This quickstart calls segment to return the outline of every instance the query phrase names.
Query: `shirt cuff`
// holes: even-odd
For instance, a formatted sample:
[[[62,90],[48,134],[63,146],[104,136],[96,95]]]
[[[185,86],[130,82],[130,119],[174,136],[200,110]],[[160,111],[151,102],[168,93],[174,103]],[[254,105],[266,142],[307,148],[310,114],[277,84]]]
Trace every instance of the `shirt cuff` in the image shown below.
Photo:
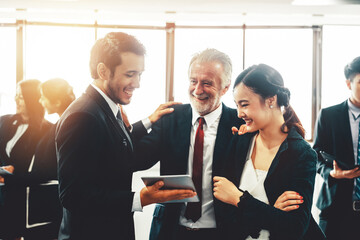
[[[133,212],[137,211],[142,212],[143,210],[141,205],[140,192],[135,192],[133,199],[132,209],[132,213]]]
[[[149,130],[151,128],[152,124],[149,118],[145,118],[147,119],[144,119],[143,118],[142,123],[146,129],[147,130]]]

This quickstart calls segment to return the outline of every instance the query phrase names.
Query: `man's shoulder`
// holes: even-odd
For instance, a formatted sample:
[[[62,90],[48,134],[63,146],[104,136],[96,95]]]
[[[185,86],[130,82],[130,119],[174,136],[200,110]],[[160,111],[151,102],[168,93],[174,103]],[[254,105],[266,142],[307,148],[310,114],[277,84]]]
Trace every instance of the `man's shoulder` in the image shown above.
[[[327,107],[322,109],[321,112],[324,113],[328,114],[335,113],[339,111],[347,109],[347,100],[343,102],[338,104]]]
[[[174,108],[174,112],[180,114],[184,112],[184,111],[188,111],[190,110],[191,112],[191,105],[189,104],[177,104],[179,105],[174,105],[173,108]]]
[[[71,122],[78,122],[78,121],[82,122],[86,122],[94,120],[100,118],[98,117],[104,115],[99,106],[97,105],[95,101],[84,94],[73,102],[66,110],[62,115],[59,121],[58,125],[62,124],[66,121],[70,123]]]

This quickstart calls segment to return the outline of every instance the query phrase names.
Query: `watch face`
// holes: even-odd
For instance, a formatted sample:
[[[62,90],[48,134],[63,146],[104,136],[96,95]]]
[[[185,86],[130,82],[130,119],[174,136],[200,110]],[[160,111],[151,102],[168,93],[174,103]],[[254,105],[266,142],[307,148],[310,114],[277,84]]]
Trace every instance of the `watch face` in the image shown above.
[[[354,201],[353,204],[353,210],[356,211],[360,211],[360,201]]]

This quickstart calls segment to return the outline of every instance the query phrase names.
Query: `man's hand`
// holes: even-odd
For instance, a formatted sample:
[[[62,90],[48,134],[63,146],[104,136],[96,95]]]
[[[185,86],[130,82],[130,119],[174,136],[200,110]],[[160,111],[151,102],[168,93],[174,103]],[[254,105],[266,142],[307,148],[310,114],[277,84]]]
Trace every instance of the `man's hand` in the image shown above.
[[[11,165],[6,166],[0,167],[12,173],[14,172],[14,167]],[[5,180],[1,175],[0,177],[0,183],[4,183],[5,181]]]
[[[239,129],[236,127],[232,127],[232,131],[233,135],[238,134],[238,135],[242,135],[246,133],[247,132],[247,128],[246,124],[244,124],[240,126]]]
[[[154,184],[155,185],[144,187],[140,192],[141,205],[144,206],[154,203],[159,203],[173,200],[177,200],[194,197],[197,194],[192,190],[179,189],[167,190],[160,190],[160,188],[164,185],[164,181],[159,181]]]
[[[240,198],[243,194],[232,182],[227,179],[223,177],[214,176],[213,180],[214,182],[213,186],[214,196],[219,200],[223,202],[237,206],[238,203]]]
[[[297,192],[293,191],[286,191],[280,196],[279,196],[274,205],[274,207],[279,209],[283,211],[291,211],[299,208],[299,204],[302,204],[303,202],[303,197],[298,194]]]
[[[173,112],[174,110],[173,108],[169,108],[174,105],[181,104],[180,102],[167,102],[163,104],[162,104],[156,109],[154,113],[149,116],[150,121],[152,124],[159,120],[161,117],[165,115]]]
[[[330,171],[330,176],[336,179],[351,179],[355,178],[360,177],[360,168],[358,167],[353,168],[355,169],[346,170],[342,170],[338,165],[334,159],[333,164],[333,170]]]

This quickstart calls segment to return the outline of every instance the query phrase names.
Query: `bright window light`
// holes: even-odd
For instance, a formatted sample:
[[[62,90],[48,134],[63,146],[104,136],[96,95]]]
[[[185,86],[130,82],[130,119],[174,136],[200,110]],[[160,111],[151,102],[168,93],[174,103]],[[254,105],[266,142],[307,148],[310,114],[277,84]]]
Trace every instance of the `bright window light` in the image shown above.
[[[245,65],[248,67],[254,64],[264,63],[278,70],[282,76],[286,87],[288,87],[291,93],[290,103],[293,108],[300,119],[306,131],[306,139],[311,138],[312,100],[312,43],[313,37],[312,29],[248,29],[245,34],[246,38],[245,47],[246,51],[245,58]]]
[[[214,48],[227,54],[232,59],[233,70],[231,87],[228,92],[224,95],[222,100],[227,106],[235,108],[235,106],[232,95],[232,89],[233,83],[236,77],[242,70],[242,58],[243,54],[242,49],[243,45],[242,41],[243,37],[242,30],[240,29],[175,29],[175,52],[174,75],[174,97],[175,101],[180,101],[184,103],[189,103],[189,96],[188,89],[189,85],[188,70],[189,64],[191,59],[194,54],[207,48]]]
[[[1,84],[0,93],[0,116],[6,114],[12,114],[16,112],[16,107],[14,98],[16,90],[16,28],[12,27],[4,27],[0,29],[0,60],[1,72],[2,76],[0,80],[0,86]]]
[[[350,97],[350,92],[347,87],[345,82],[344,69],[345,65],[351,62],[356,57],[360,56],[360,47],[359,43],[360,33],[360,26],[324,26],[323,29],[322,73],[322,78],[321,107],[323,108],[343,102]]]

